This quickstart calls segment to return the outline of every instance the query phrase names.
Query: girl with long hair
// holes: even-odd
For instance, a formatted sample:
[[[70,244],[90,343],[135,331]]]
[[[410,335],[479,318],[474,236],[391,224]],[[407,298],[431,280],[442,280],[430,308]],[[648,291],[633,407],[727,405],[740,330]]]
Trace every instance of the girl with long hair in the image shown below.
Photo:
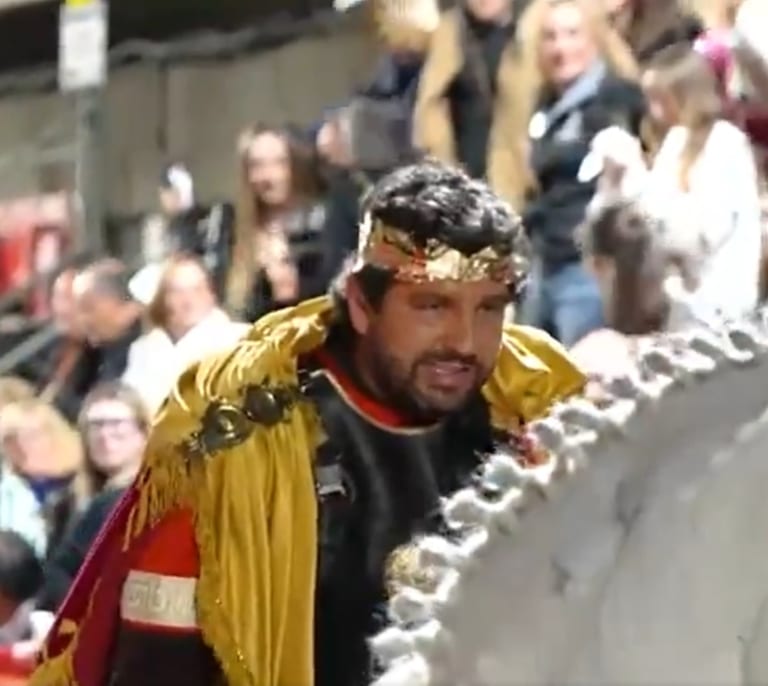
[[[301,146],[296,135],[288,129],[256,125],[245,130],[239,139],[240,186],[236,211],[235,234],[232,263],[228,277],[227,304],[234,313],[253,319],[277,307],[288,305],[323,292],[326,286],[324,279],[322,233],[324,210],[319,201],[319,182],[313,166],[314,156],[310,146]]]
[[[670,264],[685,264],[685,270],[667,281],[668,290],[673,297],[672,319],[679,322],[692,319],[708,321],[746,316],[758,302],[762,234],[758,173],[750,142],[743,132],[725,119],[717,81],[705,57],[689,47],[680,45],[668,48],[657,56],[643,75],[642,83],[649,103],[649,118],[661,141],[636,195],[645,209],[657,217],[664,228],[659,237]],[[632,163],[614,158],[620,145],[616,144],[604,153],[612,173],[600,183],[609,186],[626,175],[631,167],[645,166],[640,157]]]
[[[670,250],[698,261],[698,286],[692,290],[696,310],[736,317],[746,314],[757,304],[761,245],[760,208],[758,174],[750,142],[744,133],[723,117],[723,106],[716,80],[704,57],[692,50],[676,46],[659,55],[644,75],[643,82],[649,101],[649,115],[667,132],[651,167],[650,179],[653,207],[666,218],[669,229],[665,238]]]

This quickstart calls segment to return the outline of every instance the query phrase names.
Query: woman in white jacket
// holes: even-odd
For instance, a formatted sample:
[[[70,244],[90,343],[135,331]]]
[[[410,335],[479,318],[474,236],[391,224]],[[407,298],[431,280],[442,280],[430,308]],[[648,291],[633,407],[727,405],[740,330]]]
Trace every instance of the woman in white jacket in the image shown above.
[[[157,290],[148,306],[148,318],[153,328],[131,345],[127,367],[122,380],[137,391],[151,413],[156,412],[183,371],[192,364],[211,354],[221,351],[234,344],[249,328],[247,324],[233,322],[225,312],[218,307],[211,279],[204,265],[195,257],[183,256],[170,259],[163,268]]]
[[[666,249],[670,264],[680,266],[681,278],[670,281],[670,294],[677,308],[673,319],[680,319],[681,313],[702,321],[742,317],[754,309],[758,302],[762,231],[757,167],[749,141],[742,131],[722,118],[720,97],[714,77],[705,59],[692,50],[678,45],[659,54],[644,75],[643,84],[649,103],[649,128],[660,133],[660,143],[649,170],[645,167],[639,141],[629,140],[624,132],[612,129],[599,133],[592,145],[595,156],[602,158],[603,174],[595,206],[623,197],[638,199],[648,211],[660,219],[660,242]]]

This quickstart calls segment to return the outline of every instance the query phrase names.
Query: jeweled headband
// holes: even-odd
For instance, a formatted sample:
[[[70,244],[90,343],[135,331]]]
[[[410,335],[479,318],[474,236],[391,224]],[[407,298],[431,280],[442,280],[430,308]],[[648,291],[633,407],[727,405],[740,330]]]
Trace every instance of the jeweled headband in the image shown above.
[[[471,255],[467,255],[436,239],[428,239],[423,246],[417,244],[406,231],[385,224],[366,215],[360,227],[358,251],[354,270],[357,271],[368,265],[394,272],[396,280],[414,283],[448,280],[470,282],[482,281],[488,279],[505,283],[515,283],[521,266],[511,246],[489,246]]]

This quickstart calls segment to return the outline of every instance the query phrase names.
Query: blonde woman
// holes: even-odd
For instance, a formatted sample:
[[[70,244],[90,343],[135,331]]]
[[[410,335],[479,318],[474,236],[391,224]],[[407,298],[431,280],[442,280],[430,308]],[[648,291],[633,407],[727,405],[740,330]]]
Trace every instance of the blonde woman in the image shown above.
[[[212,280],[204,265],[197,257],[181,256],[166,261],[161,272],[158,289],[147,310],[150,329],[132,344],[128,356],[128,363],[121,380],[135,390],[152,414],[158,409],[180,375],[189,366],[206,356],[220,351],[235,343],[249,328],[247,324],[234,322],[218,305]]]
[[[521,97],[528,102],[527,130],[509,131],[513,137],[528,141],[530,149],[529,162],[535,185],[529,192],[529,201],[525,209],[525,221],[533,246],[535,259],[531,283],[521,314],[524,321],[547,330],[569,346],[603,324],[603,311],[598,285],[583,266],[575,234],[595,190],[595,183],[578,178],[580,165],[589,152],[592,139],[602,128],[614,124],[636,133],[643,117],[645,105],[641,90],[635,82],[637,67],[628,47],[610,26],[599,5],[590,0],[534,0],[522,20],[524,78],[521,82]]]
[[[0,414],[0,446],[4,459],[0,473],[0,529],[14,530],[23,536],[34,546],[37,553],[42,557],[55,545],[72,513],[78,506],[72,497],[74,484],[85,469],[84,452],[78,433],[52,405],[36,399],[29,399],[5,406]]]
[[[319,187],[311,163],[311,152],[299,144],[289,130],[255,126],[244,131],[239,140],[240,186],[236,214],[233,256],[228,279],[227,302],[230,310],[245,319],[252,320],[269,311],[321,293],[325,290],[323,237],[324,209],[318,201]]]

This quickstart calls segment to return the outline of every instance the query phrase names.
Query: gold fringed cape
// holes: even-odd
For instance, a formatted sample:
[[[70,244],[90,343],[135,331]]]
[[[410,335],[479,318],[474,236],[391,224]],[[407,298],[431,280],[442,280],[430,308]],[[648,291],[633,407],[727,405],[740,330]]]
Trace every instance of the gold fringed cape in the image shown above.
[[[142,472],[135,483],[136,497],[126,516],[124,534],[127,547],[170,510],[180,506],[192,508],[201,567],[197,596],[198,619],[202,634],[221,664],[228,686],[311,686],[313,682],[313,611],[317,545],[316,524],[317,509],[312,462],[315,448],[322,439],[320,423],[311,404],[300,401],[290,407],[283,421],[270,427],[254,423],[247,436],[235,444],[192,459],[182,446],[194,443],[211,405],[242,406],[245,388],[257,386],[297,386],[297,360],[323,343],[333,314],[329,298],[319,298],[264,317],[232,351],[205,361],[185,372],[154,424]],[[495,369],[484,390],[495,426],[507,429],[514,421],[534,419],[546,413],[551,404],[582,389],[586,380],[559,345],[541,332],[523,327],[506,329]],[[58,639],[65,647],[50,654],[32,680],[32,686],[81,686],[71,664],[81,627],[76,623],[88,621],[87,613],[82,618],[60,618]],[[98,579],[87,592],[96,593]]]

